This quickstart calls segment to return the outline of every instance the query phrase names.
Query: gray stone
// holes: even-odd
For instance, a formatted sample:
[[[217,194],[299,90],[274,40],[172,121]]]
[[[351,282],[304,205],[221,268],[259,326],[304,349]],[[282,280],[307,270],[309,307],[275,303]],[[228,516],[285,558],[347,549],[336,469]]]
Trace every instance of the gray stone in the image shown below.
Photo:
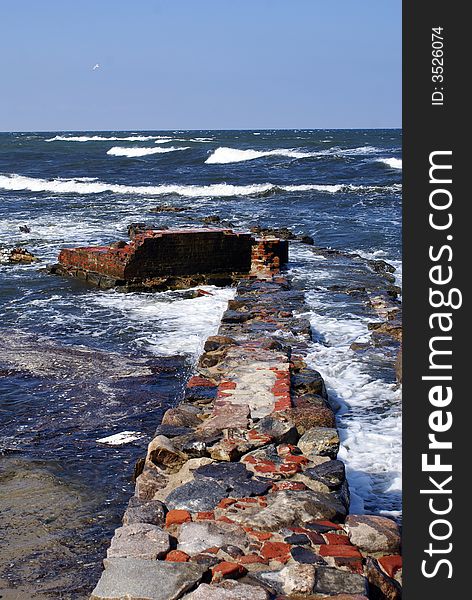
[[[197,468],[194,472],[194,477],[204,477],[211,478],[228,482],[234,480],[249,479],[253,476],[246,468],[244,464],[240,463],[230,463],[226,462],[224,463],[214,463]]]
[[[350,540],[354,545],[359,547],[364,553],[371,554],[381,553],[382,554],[399,554],[401,538],[397,524],[392,520],[385,517],[370,515],[350,515],[346,521],[346,527]]]
[[[316,574],[316,578],[315,591],[319,593],[324,593],[330,595],[341,594],[364,595],[368,595],[368,586],[366,578],[361,575],[348,572],[333,568],[325,567],[317,567]]]
[[[124,514],[122,520],[124,525],[128,525],[136,523],[146,523],[154,525],[161,526],[164,524],[166,511],[164,504],[159,501],[140,501],[137,497],[132,497]]]
[[[240,497],[246,497],[266,494],[271,486],[269,483],[252,479],[252,473],[246,469],[245,464],[234,462],[224,462],[222,463],[215,463],[200,467],[194,471],[195,478],[213,479],[217,481],[227,489],[229,496]]]
[[[312,593],[315,583],[315,567],[308,564],[290,564],[282,569],[280,572],[280,576],[282,581],[282,587],[284,592],[289,595],[296,594],[308,595]]]
[[[320,395],[325,399],[327,396],[325,385],[321,374],[317,371],[309,369],[303,369],[302,371],[292,376],[292,387],[297,395],[312,394]]]
[[[291,549],[291,555],[294,560],[298,563],[305,564],[315,564],[322,565],[327,563],[322,558],[309,548],[301,546],[293,546]]]
[[[196,427],[202,423],[201,419],[199,418],[200,410],[194,406],[182,404],[174,408],[168,409],[164,414],[162,421],[162,425],[166,425],[182,427]]]
[[[244,550],[248,547],[249,541],[246,534],[242,528],[229,523],[223,522],[201,521],[203,522],[189,522],[182,524],[180,531],[178,549],[185,552],[190,555],[198,554],[213,546],[220,547],[227,545],[231,545],[240,548]]]
[[[228,488],[215,480],[203,478],[199,478],[189,482],[176,489],[169,494],[165,500],[166,505],[170,509],[180,509],[192,512],[211,511],[218,504],[220,500],[228,496]]]
[[[126,525],[116,529],[107,552],[107,558],[138,558],[152,560],[164,557],[170,549],[170,539],[168,534],[164,532],[161,528],[154,525],[142,523],[134,523],[136,524]]]
[[[338,433],[336,429],[332,428],[317,427],[311,429],[304,433],[298,442],[298,447],[302,450],[303,454],[309,458],[315,456],[328,456],[331,458],[336,458],[339,448],[340,442]]]
[[[153,499],[155,494],[160,490],[166,487],[168,479],[166,475],[157,467],[146,462],[143,472],[136,478],[136,485],[135,494],[139,499],[144,501]]]
[[[216,585],[202,584],[193,592],[185,596],[183,600],[269,600],[269,595],[267,591],[260,587],[246,584],[232,580],[228,580]]]
[[[318,481],[326,486],[330,489],[338,489],[345,480],[345,467],[343,462],[338,460],[331,460],[318,465],[313,468],[305,469],[303,474],[313,480]]]
[[[279,444],[282,443],[296,444],[299,437],[298,431],[291,421],[281,416],[266,416],[259,420],[254,429],[260,433],[271,436],[275,442]]]
[[[97,585],[93,591],[90,600],[176,600],[199,582],[206,571],[206,566],[193,563],[177,563],[161,561],[153,561],[130,558],[114,558],[104,560],[105,569]]]
[[[210,448],[222,438],[222,432],[204,432],[196,430],[184,435],[175,437],[172,440],[173,446],[186,455],[191,458],[197,458],[207,456],[209,455]]]

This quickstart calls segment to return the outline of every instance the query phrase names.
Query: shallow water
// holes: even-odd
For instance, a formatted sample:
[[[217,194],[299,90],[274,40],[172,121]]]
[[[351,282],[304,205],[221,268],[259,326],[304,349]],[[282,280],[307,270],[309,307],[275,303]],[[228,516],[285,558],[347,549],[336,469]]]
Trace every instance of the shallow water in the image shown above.
[[[130,222],[146,222],[154,226],[199,226],[203,217],[213,214],[243,230],[255,225],[287,227],[314,237],[317,244],[386,260],[398,267],[397,280],[401,275],[401,134],[400,130],[111,132],[68,134],[0,134],[0,246],[24,245],[42,259],[32,266],[0,266],[0,330],[4,344],[0,357],[0,502],[1,518],[0,589],[6,598],[86,598],[96,578],[108,539],[119,521],[132,488],[131,476],[136,458],[141,455],[164,410],[178,399],[184,380],[206,337],[216,331],[220,316],[234,290],[207,288],[214,295],[195,298],[177,292],[126,295],[89,288],[81,282],[47,275],[41,267],[55,260],[61,247],[107,243],[128,237],[125,229]],[[368,338],[367,322],[377,319],[358,298],[329,290],[332,284],[365,285],[371,281],[367,271],[348,262],[325,261],[305,245],[292,244],[289,267],[297,287],[306,290],[314,336],[309,360],[324,375],[331,394],[343,405],[338,419],[343,441],[341,456],[347,463],[354,509],[398,515],[401,509],[400,490],[400,393],[393,380],[392,357],[386,352],[353,353],[349,344]],[[113,448],[96,441],[124,431],[133,431],[134,442]],[[187,209],[181,213],[151,212],[162,203]],[[19,231],[26,224],[31,232]]]

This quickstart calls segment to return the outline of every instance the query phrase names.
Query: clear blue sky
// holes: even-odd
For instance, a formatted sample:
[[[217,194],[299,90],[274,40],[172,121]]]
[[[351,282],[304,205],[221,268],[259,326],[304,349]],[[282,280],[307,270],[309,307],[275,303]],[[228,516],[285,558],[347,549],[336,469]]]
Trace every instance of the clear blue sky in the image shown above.
[[[0,62],[2,82],[0,97],[0,131],[279,128],[316,128],[401,127],[401,0],[0,0]]]

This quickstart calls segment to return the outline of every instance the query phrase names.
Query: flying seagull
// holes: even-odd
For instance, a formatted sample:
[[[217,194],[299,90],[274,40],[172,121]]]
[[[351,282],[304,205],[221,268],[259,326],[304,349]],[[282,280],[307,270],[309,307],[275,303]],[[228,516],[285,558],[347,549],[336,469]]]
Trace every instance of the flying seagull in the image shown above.
[[[95,64],[92,68],[93,72],[94,71],[100,68],[100,66],[97,62],[97,64]]]

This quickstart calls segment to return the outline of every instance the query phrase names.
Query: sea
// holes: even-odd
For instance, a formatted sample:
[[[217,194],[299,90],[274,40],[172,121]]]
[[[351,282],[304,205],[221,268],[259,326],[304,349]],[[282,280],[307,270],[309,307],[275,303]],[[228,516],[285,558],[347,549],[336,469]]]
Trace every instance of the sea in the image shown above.
[[[104,244],[127,239],[127,225],[138,222],[155,227],[200,227],[207,216],[216,224],[247,232],[251,227],[288,228],[296,235],[312,236],[315,246],[339,251],[344,258],[385,260],[395,268],[395,283],[401,287],[402,130],[297,130],[159,131],[0,133],[0,253],[21,245],[41,259],[29,265],[0,264],[0,595],[4,598],[86,598],[98,578],[105,549],[133,491],[132,472],[166,409],[177,402],[206,337],[216,332],[227,301],[234,296],[234,288],[204,287],[212,294],[197,297],[190,291],[127,294],[93,288],[77,280],[50,275],[44,267],[56,261],[60,248]],[[338,424],[342,440],[340,457],[346,463],[351,492],[351,510],[401,518],[401,392],[392,367],[394,359],[388,352],[354,352],[350,344],[368,341],[375,316],[355,294],[339,293],[337,285],[364,286],[365,270],[353,268],[349,260],[335,264],[306,244],[291,243],[288,270],[296,287],[306,292],[307,312],[314,334],[307,361],[324,376],[331,397],[339,403]]]

